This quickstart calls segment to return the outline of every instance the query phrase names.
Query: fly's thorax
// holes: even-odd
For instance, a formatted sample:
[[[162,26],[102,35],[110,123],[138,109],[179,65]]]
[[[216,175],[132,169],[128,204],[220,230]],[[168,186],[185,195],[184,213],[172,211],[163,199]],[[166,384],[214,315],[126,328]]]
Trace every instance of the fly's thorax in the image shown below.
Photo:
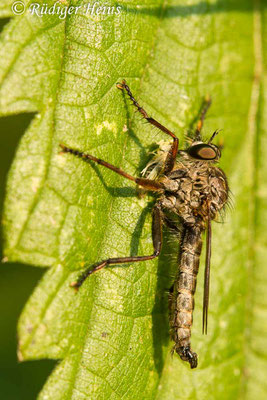
[[[226,203],[228,195],[228,187],[225,175],[221,169],[213,165],[209,162],[189,161],[175,167],[171,173],[161,179],[165,192],[161,200],[163,207],[179,215],[185,223],[189,226],[199,225],[204,227],[203,223],[209,214],[213,220],[217,213]]]

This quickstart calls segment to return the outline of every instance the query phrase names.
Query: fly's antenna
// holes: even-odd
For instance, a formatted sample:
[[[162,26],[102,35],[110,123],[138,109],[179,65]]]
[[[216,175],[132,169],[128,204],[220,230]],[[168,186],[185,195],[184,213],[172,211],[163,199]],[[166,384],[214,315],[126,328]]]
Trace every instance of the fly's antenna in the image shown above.
[[[209,145],[218,134],[221,130],[216,129],[212,135],[208,142]]]

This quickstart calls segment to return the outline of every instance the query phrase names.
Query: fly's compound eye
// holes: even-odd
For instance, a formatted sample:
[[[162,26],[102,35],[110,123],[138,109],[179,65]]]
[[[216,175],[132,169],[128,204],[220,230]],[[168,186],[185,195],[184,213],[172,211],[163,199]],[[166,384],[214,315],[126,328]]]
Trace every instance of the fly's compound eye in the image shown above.
[[[190,156],[196,159],[203,160],[212,160],[216,159],[219,155],[219,150],[216,149],[212,146],[205,144],[197,144],[192,146],[187,150],[187,151]]]

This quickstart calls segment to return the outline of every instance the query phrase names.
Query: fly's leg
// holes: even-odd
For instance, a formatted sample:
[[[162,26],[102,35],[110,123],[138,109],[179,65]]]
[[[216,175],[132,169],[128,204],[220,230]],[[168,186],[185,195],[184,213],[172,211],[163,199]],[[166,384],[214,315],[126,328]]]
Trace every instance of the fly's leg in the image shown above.
[[[110,258],[102,261],[98,263],[94,266],[90,266],[79,278],[76,282],[71,283],[71,287],[78,288],[82,285],[86,278],[95,272],[109,265],[129,263],[136,262],[145,261],[153,259],[159,256],[161,250],[162,244],[162,225],[161,208],[158,202],[154,207],[152,217],[153,217],[152,222],[152,233],[153,245],[154,251],[152,255],[144,256],[127,257],[115,258]]]
[[[169,152],[166,158],[165,164],[164,171],[165,174],[171,171],[173,168],[177,154],[178,150],[179,140],[173,132],[172,132],[153,118],[148,116],[147,112],[142,108],[134,97],[128,85],[127,85],[125,80],[124,79],[121,83],[117,83],[117,88],[121,90],[125,90],[131,100],[133,104],[141,114],[147,121],[147,122],[156,127],[173,138],[173,143]]]
[[[211,105],[211,97],[207,95],[203,102],[202,108],[200,113],[200,117],[197,123],[197,126],[195,132],[195,138],[199,140],[201,140],[201,136],[200,133],[202,129],[204,122],[205,117],[209,108]]]
[[[70,153],[76,156],[85,160],[88,160],[93,161],[109,169],[110,169],[120,175],[124,176],[125,178],[135,182],[137,184],[147,189],[147,190],[156,191],[160,191],[164,190],[160,183],[154,181],[149,179],[143,178],[137,178],[130,175],[119,168],[112,165],[107,162],[93,156],[68,147],[62,144],[60,144],[63,153]]]

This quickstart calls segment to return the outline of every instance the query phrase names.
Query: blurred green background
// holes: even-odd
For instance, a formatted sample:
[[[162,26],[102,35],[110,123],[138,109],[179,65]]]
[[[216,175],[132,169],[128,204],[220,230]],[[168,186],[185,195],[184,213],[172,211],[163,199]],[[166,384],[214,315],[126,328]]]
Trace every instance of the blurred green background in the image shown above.
[[[4,400],[32,400],[36,398],[46,379],[55,365],[55,361],[46,360],[18,363],[16,354],[17,342],[17,321],[24,305],[44,272],[42,269],[16,263],[11,263],[5,264],[1,263],[0,274],[0,342],[2,345],[0,347],[0,398]],[[4,197],[7,174],[13,159],[18,142],[29,124],[33,116],[29,114],[0,118],[0,211],[2,215]],[[0,256],[2,260],[2,232],[1,230],[0,243]],[[0,20],[0,32],[8,20]]]

